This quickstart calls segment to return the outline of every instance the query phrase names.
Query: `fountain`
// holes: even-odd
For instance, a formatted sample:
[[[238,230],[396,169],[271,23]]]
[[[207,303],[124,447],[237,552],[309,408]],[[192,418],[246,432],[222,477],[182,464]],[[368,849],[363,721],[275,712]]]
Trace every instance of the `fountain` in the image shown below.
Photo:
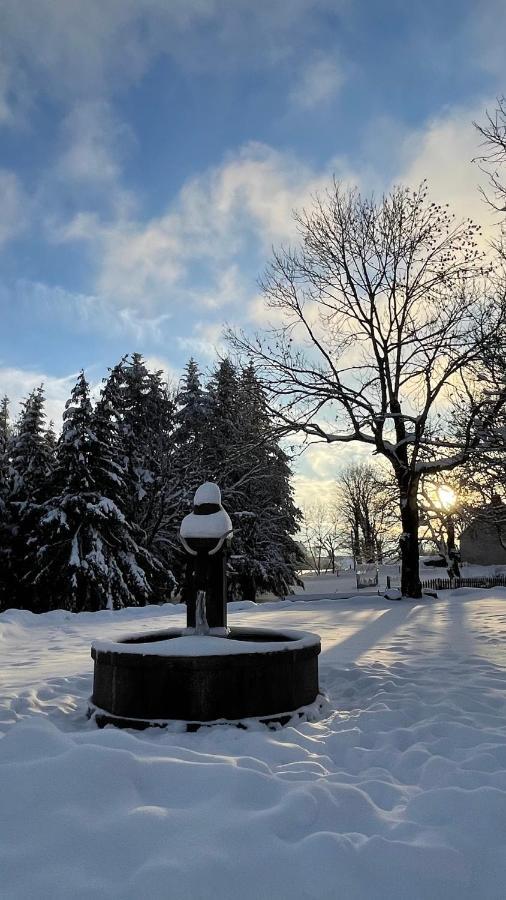
[[[321,649],[319,636],[308,632],[227,626],[226,555],[232,536],[231,520],[222,505],[219,486],[206,482],[195,492],[193,512],[184,518],[180,530],[180,538],[187,555],[186,597],[188,626],[128,637],[116,642],[94,641],[91,652],[94,663],[94,684],[88,712],[100,726],[111,723],[123,727],[143,728],[152,725],[164,726],[174,721],[182,722],[189,728],[224,720],[238,723],[251,717],[267,722],[286,722],[295,714],[302,715],[318,698],[318,655]]]

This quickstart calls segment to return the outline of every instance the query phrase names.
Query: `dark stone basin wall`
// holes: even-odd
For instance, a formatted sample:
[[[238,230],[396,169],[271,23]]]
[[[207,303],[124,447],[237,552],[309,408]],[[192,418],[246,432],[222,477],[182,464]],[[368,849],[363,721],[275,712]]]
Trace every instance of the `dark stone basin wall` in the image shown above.
[[[91,702],[97,707],[114,717],[138,720],[180,720],[206,722],[222,719],[236,720],[247,717],[266,717],[291,711],[313,703],[318,695],[318,667],[319,641],[310,646],[280,647],[258,652],[195,657],[143,655],[128,652],[128,643],[123,645],[125,649],[116,652],[91,649],[95,663],[94,686]]]

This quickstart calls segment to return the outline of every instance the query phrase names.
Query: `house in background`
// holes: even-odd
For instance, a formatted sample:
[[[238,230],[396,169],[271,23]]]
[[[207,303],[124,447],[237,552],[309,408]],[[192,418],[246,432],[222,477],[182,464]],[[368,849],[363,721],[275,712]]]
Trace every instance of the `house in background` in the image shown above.
[[[460,550],[462,562],[471,564],[484,565],[506,565],[506,506],[497,498],[488,506],[483,508],[473,521],[463,530],[460,540]]]

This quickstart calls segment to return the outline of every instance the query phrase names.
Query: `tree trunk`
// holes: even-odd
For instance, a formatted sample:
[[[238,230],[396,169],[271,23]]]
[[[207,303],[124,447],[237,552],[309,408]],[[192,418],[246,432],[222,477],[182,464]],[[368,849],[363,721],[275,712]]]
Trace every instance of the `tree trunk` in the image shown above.
[[[446,518],[445,525],[447,533],[447,547],[449,563],[448,568],[448,573],[450,578],[459,578],[460,576],[459,560],[455,542],[455,527],[452,516],[450,515]]]
[[[375,540],[376,556],[378,564],[383,564],[384,559],[383,556],[383,549],[382,540],[376,536]]]
[[[422,589],[419,574],[419,552],[418,533],[419,525],[418,492],[419,477],[411,474],[401,472],[397,475],[400,492],[400,508],[403,533],[400,540],[401,562],[401,591],[403,596],[419,599],[422,595]]]
[[[355,520],[353,529],[352,534],[352,550],[355,570],[356,570],[360,555],[360,542],[359,527],[357,521]]]
[[[241,580],[241,588],[242,600],[247,601],[256,602],[257,587],[256,586],[256,579],[252,573],[246,573]]]

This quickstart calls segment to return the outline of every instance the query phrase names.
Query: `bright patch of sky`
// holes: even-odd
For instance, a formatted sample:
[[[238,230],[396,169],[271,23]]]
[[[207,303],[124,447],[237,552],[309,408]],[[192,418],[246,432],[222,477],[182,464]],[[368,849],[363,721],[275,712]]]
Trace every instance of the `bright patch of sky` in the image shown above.
[[[138,350],[176,377],[191,354],[206,368],[213,359],[224,322],[254,329],[268,321],[256,284],[273,246],[294,237],[291,211],[328,183],[331,175],[379,192],[398,180],[414,183],[427,176],[436,200],[451,201],[459,214],[486,217],[476,186],[480,174],[471,161],[479,143],[473,125],[506,89],[506,7],[501,0],[407,3],[397,0],[280,0],[276,3],[221,0],[4,0],[0,6],[0,312],[0,388],[16,405],[32,386],[45,381],[51,414],[56,417],[75,373],[83,366],[94,383],[125,353]],[[348,446],[338,454],[309,454],[300,466],[299,484],[329,483],[340,460],[356,453]]]

